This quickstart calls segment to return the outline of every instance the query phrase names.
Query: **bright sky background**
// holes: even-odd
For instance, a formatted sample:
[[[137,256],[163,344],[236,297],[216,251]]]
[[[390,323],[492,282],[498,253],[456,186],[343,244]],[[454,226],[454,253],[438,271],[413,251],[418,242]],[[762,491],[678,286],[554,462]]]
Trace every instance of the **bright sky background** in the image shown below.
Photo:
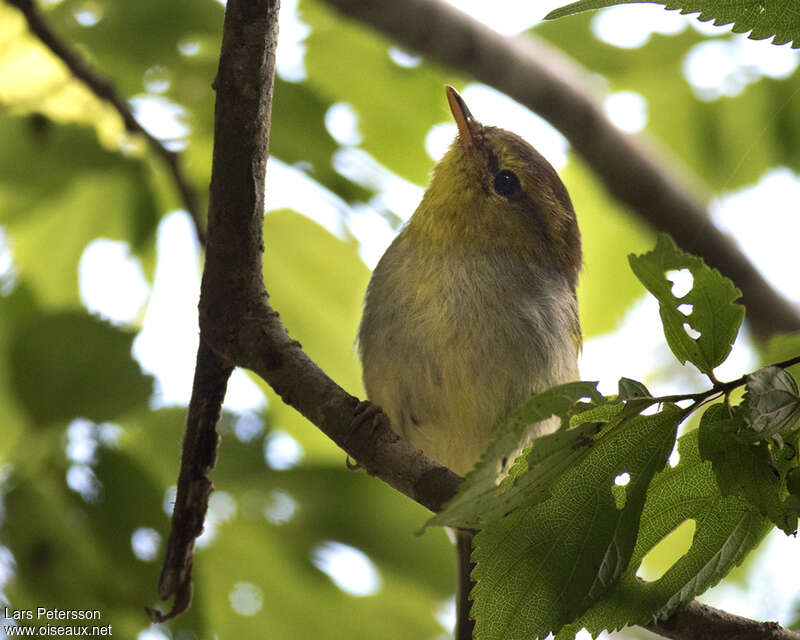
[[[146,306],[143,328],[134,345],[134,354],[144,369],[158,378],[158,390],[153,406],[188,405],[197,344],[197,317],[201,256],[187,215],[175,211],[164,218],[158,231],[158,267],[152,288],[145,280],[141,268],[124,243],[98,239],[87,247],[80,263],[80,290],[88,309],[116,323],[136,323]],[[298,170],[270,158],[267,172],[268,209],[291,206],[342,237],[348,232],[358,240],[362,257],[371,268],[394,237],[394,231],[376,211],[379,202],[405,220],[413,213],[423,189],[395,175],[358,147],[361,138],[357,113],[346,102],[331,106],[324,123],[342,147],[333,161],[336,168],[349,178],[380,190],[374,202],[353,209]],[[800,304],[800,292],[794,262],[796,238],[800,237],[800,220],[786,205],[800,202],[800,179],[786,168],[774,167],[752,186],[722,195],[712,203],[711,216],[719,227],[736,235],[744,251],[770,281],[790,299]],[[785,78],[797,67],[800,54],[787,47],[739,38],[713,38],[695,46],[684,59],[684,76],[700,100],[735,95],[762,76]],[[646,297],[630,309],[616,332],[587,340],[581,362],[582,379],[601,379],[601,390],[613,392],[620,375],[643,379],[657,364],[672,360],[660,334],[656,302]],[[710,591],[705,600],[757,618],[788,620],[788,594],[795,591],[796,542],[776,532],[769,537],[770,553],[762,555],[747,587],[730,585]],[[595,36],[618,47],[634,50],[656,33],[673,34],[691,28],[713,36],[727,36],[730,28],[717,28],[646,3],[610,8],[596,13],[592,25]],[[476,117],[496,122],[532,141],[558,169],[568,163],[569,147],[564,137],[536,115],[489,87],[473,82],[462,93]],[[380,575],[364,553],[335,541],[324,541],[313,552],[311,561],[347,593],[365,595],[380,588]],[[455,4],[503,34],[512,34],[531,27],[548,11],[564,2],[451,0]],[[168,87],[154,71],[144,94],[132,101],[138,117],[155,134],[179,149],[187,132],[180,108],[159,95]],[[303,80],[303,41],[310,29],[298,19],[295,0],[283,0],[277,70],[286,81]],[[89,500],[95,487],[90,465],[96,445],[114,432],[78,422],[70,428],[72,469],[67,482]],[[649,110],[659,108],[632,91],[607,95],[604,106],[611,121],[626,132],[638,132],[646,126]],[[248,439],[259,429],[245,419],[266,405],[265,397],[243,372],[236,371],[229,386],[225,407],[244,415],[241,438]],[[274,468],[290,468],[302,458],[302,450],[287,432],[277,432],[265,444],[265,462]],[[242,615],[252,615],[260,608],[262,595],[256,584],[240,583],[230,593],[231,606]],[[676,366],[668,369],[653,391],[669,393],[700,384],[700,377]],[[455,124],[445,121],[432,128],[424,142],[429,155],[438,160],[455,135]],[[752,351],[741,341],[718,377],[735,377],[757,365]],[[131,544],[138,557],[155,559],[160,540],[156,531],[145,528],[134,533]],[[283,491],[264,515],[277,525],[293,516],[294,499]],[[220,492],[221,499],[211,508],[209,535],[236,510]],[[393,47],[387,54],[399,66],[416,66],[420,59]],[[444,603],[437,617],[446,628],[453,623],[452,603]],[[164,634],[154,627],[142,632],[140,640],[162,638]],[[628,349],[618,348],[622,334]]]

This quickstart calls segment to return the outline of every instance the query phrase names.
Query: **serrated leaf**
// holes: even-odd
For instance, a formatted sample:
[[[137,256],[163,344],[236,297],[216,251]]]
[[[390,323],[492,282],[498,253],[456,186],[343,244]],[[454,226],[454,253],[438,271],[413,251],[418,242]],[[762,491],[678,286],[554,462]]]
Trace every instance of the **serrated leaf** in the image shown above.
[[[571,15],[585,11],[623,4],[640,3],[663,4],[668,11],[678,9],[683,14],[700,12],[698,19],[703,22],[712,20],[716,27],[733,23],[733,33],[750,32],[750,39],[758,40],[774,36],[773,44],[780,45],[791,41],[793,49],[800,47],[800,14],[791,0],[772,0],[768,2],[764,0],[669,0],[658,2],[658,0],[580,0],[550,12],[544,19],[554,19]]]
[[[485,640],[499,638],[506,640],[543,637],[578,616],[612,586],[627,565],[634,547],[640,516],[648,486],[653,477],[665,464],[674,444],[676,429],[685,412],[673,405],[667,405],[662,412],[651,416],[638,416],[613,428],[585,447],[586,454],[555,481],[550,498],[532,507],[520,508],[507,517],[487,523],[476,537],[473,558],[475,562],[472,612],[476,620],[475,638]],[[628,473],[628,483],[624,487],[615,485],[615,478]]]
[[[775,435],[780,435],[790,430],[795,424],[800,416],[800,398],[797,384],[792,375],[783,369],[775,366],[767,366],[748,375],[745,394],[742,406],[744,428],[740,433],[741,437],[749,441],[765,440]]]
[[[554,416],[559,416],[563,425],[568,424],[567,413],[579,399],[586,397],[598,397],[597,382],[578,381],[557,386],[531,398],[514,411],[507,421],[498,427],[497,436],[472,471],[468,473],[457,495],[447,503],[442,511],[427,522],[425,526],[436,525],[464,528],[477,528],[482,520],[481,514],[485,509],[490,509],[498,491],[497,478],[504,461],[509,462],[508,458],[518,450],[528,426]]]
[[[723,495],[740,495],[763,515],[769,518],[788,535],[794,533],[797,529],[798,512],[784,501],[786,491],[781,482],[781,474],[776,467],[766,442],[754,444],[743,442],[729,431],[727,423],[730,417],[730,410],[721,403],[708,408],[701,418],[699,429],[699,450],[702,458],[711,462],[719,485]]]
[[[675,357],[683,364],[689,360],[704,373],[709,374],[727,358],[744,316],[744,307],[733,302],[741,296],[741,291],[715,269],[708,267],[702,259],[680,250],[669,235],[660,234],[655,249],[641,256],[632,255],[628,257],[631,268],[645,287],[658,299],[661,319],[666,339]],[[688,293],[679,298],[672,294],[673,282],[667,278],[668,271],[688,269],[694,281]],[[687,316],[677,308],[682,305],[691,305],[691,311]],[[690,337],[684,325],[701,334],[696,338]]]
[[[687,602],[717,583],[753,549],[773,526],[745,500],[738,496],[722,496],[710,463],[702,460],[698,448],[698,433],[695,429],[678,440],[679,463],[673,468],[668,468],[655,476],[648,491],[635,548],[629,566],[609,593],[580,617],[563,628],[557,635],[557,640],[571,640],[580,628],[585,628],[594,636],[604,630],[612,631],[631,625],[641,625],[667,617],[681,604]],[[686,520],[694,520],[696,524],[692,545],[688,552],[675,562],[658,580],[647,582],[637,578],[636,573],[643,559],[654,546]]]
[[[618,391],[619,399],[625,401],[635,398],[650,398],[652,395],[644,384],[636,380],[624,377],[621,377],[618,383]]]

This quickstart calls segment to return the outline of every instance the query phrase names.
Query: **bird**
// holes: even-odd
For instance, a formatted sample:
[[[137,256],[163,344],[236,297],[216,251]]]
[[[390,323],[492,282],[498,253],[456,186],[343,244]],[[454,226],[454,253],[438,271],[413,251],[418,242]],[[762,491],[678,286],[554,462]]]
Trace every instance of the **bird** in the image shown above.
[[[581,337],[576,290],[582,262],[581,238],[575,213],[567,189],[550,163],[520,136],[498,127],[482,125],[472,114],[460,94],[449,84],[444,91],[459,133],[435,168],[419,205],[376,265],[366,290],[357,343],[368,401],[383,410],[393,429],[435,461],[461,475],[467,474],[490,443],[499,424],[524,400],[555,385],[577,379]],[[472,624],[462,610],[469,607],[471,532],[459,532],[460,570],[456,638],[471,638]],[[530,426],[520,448],[539,435],[553,431],[557,423],[552,419]]]

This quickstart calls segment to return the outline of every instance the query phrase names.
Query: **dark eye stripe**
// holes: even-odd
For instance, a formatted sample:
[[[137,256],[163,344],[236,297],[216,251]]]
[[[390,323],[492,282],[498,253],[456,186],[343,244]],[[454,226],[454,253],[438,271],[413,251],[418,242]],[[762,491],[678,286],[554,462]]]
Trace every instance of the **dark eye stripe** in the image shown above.
[[[500,195],[508,198],[512,196],[520,190],[520,183],[516,174],[508,170],[501,170],[495,175],[494,184],[495,191]]]

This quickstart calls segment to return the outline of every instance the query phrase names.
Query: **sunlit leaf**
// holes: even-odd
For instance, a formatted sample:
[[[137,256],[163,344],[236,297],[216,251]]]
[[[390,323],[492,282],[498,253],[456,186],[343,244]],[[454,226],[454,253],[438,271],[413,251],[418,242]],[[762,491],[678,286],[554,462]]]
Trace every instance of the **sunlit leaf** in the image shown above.
[[[507,517],[487,523],[476,538],[473,559],[477,564],[472,577],[478,582],[472,593],[474,601],[472,612],[476,619],[476,639],[544,638],[550,631],[556,631],[582,613],[611,587],[628,565],[633,550],[646,493],[654,474],[661,470],[673,448],[676,430],[684,412],[673,405],[667,405],[660,413],[631,419],[585,445],[588,453],[553,482],[552,497],[530,508],[520,508]],[[615,479],[627,473],[627,484],[616,484]]]
[[[616,630],[628,625],[645,624],[656,618],[665,618],[676,608],[717,583],[733,568],[742,562],[746,554],[756,546],[771,527],[770,521],[763,517],[742,497],[721,495],[711,464],[702,460],[698,451],[698,434],[695,429],[678,440],[679,463],[675,467],[666,469],[655,476],[648,491],[635,548],[629,566],[609,593],[586,612],[559,632],[557,640],[571,640],[576,632],[585,627],[593,636],[604,630]],[[696,528],[691,548],[657,580],[650,582],[638,580],[636,573],[644,557],[662,539],[687,520],[695,520]]]
[[[629,261],[632,269],[643,284],[658,300],[665,337],[676,358],[682,363],[689,361],[696,365],[702,372],[709,374],[727,358],[744,316],[744,308],[735,302],[742,294],[731,281],[704,263],[702,259],[680,250],[669,236],[661,234],[654,250],[641,256],[629,255]],[[692,281],[690,290],[679,297],[673,294],[674,283],[669,277],[669,273],[678,270],[689,270]],[[695,337],[689,334],[691,330],[700,334]],[[682,311],[679,307],[688,307],[687,311]]]

